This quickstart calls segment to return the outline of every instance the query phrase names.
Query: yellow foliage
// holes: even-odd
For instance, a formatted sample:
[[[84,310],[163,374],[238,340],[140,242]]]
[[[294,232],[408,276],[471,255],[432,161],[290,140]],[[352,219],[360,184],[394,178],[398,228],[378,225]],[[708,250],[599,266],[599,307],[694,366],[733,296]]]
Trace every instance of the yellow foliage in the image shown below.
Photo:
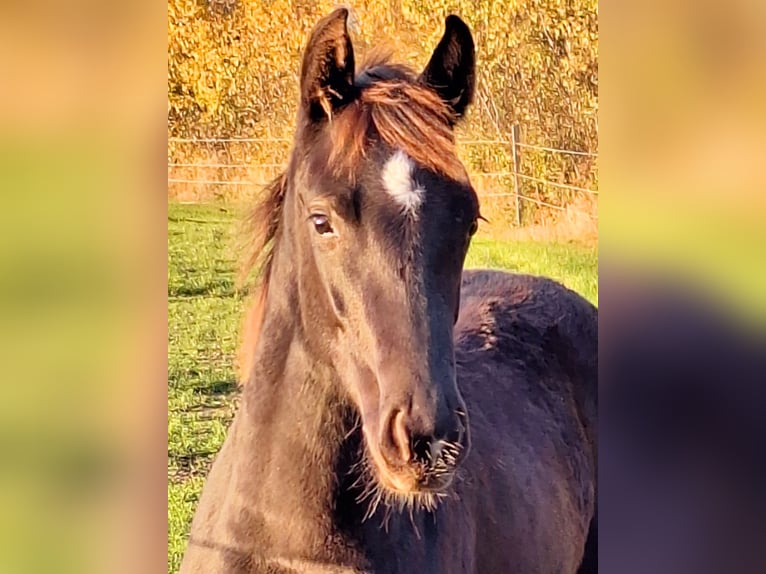
[[[473,30],[477,51],[477,99],[459,133],[463,140],[509,140],[513,123],[520,124],[522,142],[570,150],[597,152],[598,28],[597,0],[512,0],[504,3],[490,0],[360,0],[353,7],[356,23],[350,27],[359,57],[374,44],[389,43],[398,58],[418,68],[424,66],[443,31],[444,18],[452,12],[461,16]],[[289,137],[292,132],[298,93],[298,73],[303,46],[314,23],[335,6],[335,2],[300,0],[266,0],[258,2],[239,0],[168,0],[168,130],[171,137],[190,138]],[[524,148],[519,157],[519,171],[533,177],[581,187],[595,187],[597,175],[594,157],[565,155]],[[190,158],[221,162],[272,163],[284,161],[287,147],[280,144],[252,146],[245,151],[217,145],[195,149],[179,145],[169,148],[170,161],[193,163]],[[464,146],[463,159],[473,173],[511,171],[512,159],[508,144]],[[578,193],[525,180],[521,192],[538,200],[568,206]],[[508,192],[512,182],[507,178],[477,178],[477,189],[486,192]],[[525,219],[537,219],[538,205],[530,203],[523,204]],[[231,177],[230,169],[216,178]]]

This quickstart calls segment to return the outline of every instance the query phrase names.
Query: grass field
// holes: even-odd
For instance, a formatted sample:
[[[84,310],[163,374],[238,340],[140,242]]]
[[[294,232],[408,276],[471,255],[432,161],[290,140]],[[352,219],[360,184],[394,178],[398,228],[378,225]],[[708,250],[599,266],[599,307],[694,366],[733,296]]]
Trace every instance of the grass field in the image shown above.
[[[168,236],[168,302],[169,330],[168,353],[168,500],[169,572],[176,573],[185,545],[185,538],[207,468],[222,442],[237,401],[237,390],[234,372],[236,345],[243,299],[234,286],[235,269],[234,232],[239,212],[220,206],[183,205],[171,203],[169,207]],[[597,304],[597,250],[573,244],[518,242],[499,242],[483,238],[480,234],[472,245],[466,266],[500,268],[553,277]]]

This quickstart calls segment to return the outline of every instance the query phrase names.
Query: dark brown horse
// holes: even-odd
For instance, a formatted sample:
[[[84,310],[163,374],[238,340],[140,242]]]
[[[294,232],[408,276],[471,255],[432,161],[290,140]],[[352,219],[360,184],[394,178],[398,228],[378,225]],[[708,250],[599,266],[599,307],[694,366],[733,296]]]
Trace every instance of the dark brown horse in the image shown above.
[[[310,36],[301,68],[300,108],[294,148],[286,173],[276,180],[254,213],[256,264],[263,278],[253,326],[261,335],[250,339],[241,407],[209,475],[195,516],[182,573],[574,573],[580,568],[595,508],[597,339],[595,307],[551,280],[496,272],[463,272],[464,257],[480,216],[477,197],[455,152],[453,128],[471,102],[474,90],[474,44],[468,27],[456,16],[447,17],[445,33],[422,74],[375,56],[357,72],[343,8],[321,20]]]

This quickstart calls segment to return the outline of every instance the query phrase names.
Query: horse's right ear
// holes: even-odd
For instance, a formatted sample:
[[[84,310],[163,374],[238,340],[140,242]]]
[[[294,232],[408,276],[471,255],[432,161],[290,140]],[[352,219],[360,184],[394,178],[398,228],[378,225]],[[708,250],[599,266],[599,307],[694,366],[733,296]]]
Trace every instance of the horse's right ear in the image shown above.
[[[351,102],[356,97],[353,83],[354,73],[354,57],[352,44],[347,28],[348,8],[339,8],[318,22],[312,31],[303,58],[300,81],[301,105],[313,122],[331,118],[334,111]]]

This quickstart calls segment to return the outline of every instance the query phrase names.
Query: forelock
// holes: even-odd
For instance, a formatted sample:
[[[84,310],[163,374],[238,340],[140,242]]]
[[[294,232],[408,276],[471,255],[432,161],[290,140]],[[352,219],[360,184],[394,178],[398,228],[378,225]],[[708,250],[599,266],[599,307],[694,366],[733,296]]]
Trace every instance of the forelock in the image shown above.
[[[405,66],[389,63],[376,54],[358,73],[355,80],[358,90],[357,98],[330,120],[326,144],[328,148],[327,165],[334,175],[353,179],[354,173],[372,145],[377,142],[382,142],[392,149],[398,150],[418,166],[457,181],[467,182],[467,174],[457,155],[453,130],[454,116],[451,108],[432,90],[419,82],[414,72]]]

